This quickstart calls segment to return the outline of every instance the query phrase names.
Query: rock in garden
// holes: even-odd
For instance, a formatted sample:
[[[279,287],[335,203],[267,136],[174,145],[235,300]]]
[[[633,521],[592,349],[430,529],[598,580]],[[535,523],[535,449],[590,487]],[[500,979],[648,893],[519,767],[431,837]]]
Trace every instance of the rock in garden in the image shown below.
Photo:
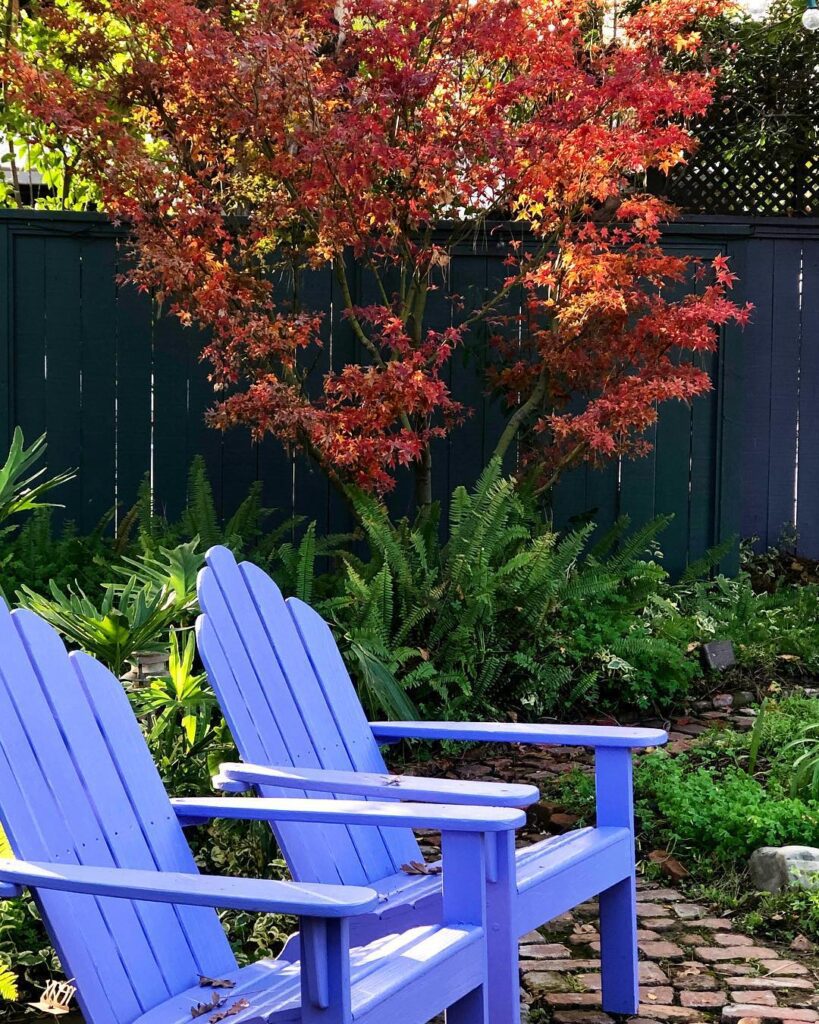
[[[781,847],[761,847],[752,854],[749,864],[751,879],[757,890],[777,893],[786,888],[791,887],[807,889],[819,889],[819,849],[805,846],[785,846]]]

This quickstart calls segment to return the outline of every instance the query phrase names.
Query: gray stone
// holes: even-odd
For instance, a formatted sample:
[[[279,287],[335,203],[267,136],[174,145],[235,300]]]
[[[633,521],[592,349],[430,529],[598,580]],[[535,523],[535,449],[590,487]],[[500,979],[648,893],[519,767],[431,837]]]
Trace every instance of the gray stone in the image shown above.
[[[758,890],[777,893],[788,887],[808,889],[819,889],[819,849],[805,846],[784,846],[782,847],[763,847],[756,850],[751,856],[749,865],[752,882]]]

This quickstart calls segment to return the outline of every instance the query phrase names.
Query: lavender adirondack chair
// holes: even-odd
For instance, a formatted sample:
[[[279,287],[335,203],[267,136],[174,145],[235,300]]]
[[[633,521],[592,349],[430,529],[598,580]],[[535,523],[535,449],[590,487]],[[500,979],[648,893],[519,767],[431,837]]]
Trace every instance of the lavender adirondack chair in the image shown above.
[[[489,936],[489,1005],[492,1024],[511,1019],[519,998],[518,937],[593,897],[599,895],[603,1007],[610,1012],[633,1014],[638,1006],[634,840],[631,749],[663,744],[668,737],[662,730],[587,726],[475,724],[439,722],[368,723],[329,627],[313,609],[293,597],[285,601],[272,579],[251,562],[238,565],[226,547],[213,547],[197,582],[202,613],[196,625],[200,653],[243,761],[222,766],[216,787],[236,792],[253,786],[261,795],[321,795],[519,807],[536,802],[540,792],[532,786],[389,776],[378,745],[411,738],[593,746],[596,753],[597,825],[550,838],[516,852],[513,833],[497,834],[487,865]],[[407,875],[401,866],[423,859],[411,829],[272,825],[293,876],[299,880],[373,886],[383,897],[376,911],[354,921],[354,933],[362,939],[411,923],[438,921],[441,913],[441,879],[433,875]]]
[[[68,654],[54,629],[28,610],[10,613],[0,600],[0,817],[17,859],[0,861],[0,899],[14,898],[27,886],[33,893],[65,971],[73,980],[86,1024],[191,1024],[191,1009],[217,995],[224,1003],[197,1017],[205,1023],[227,1010],[232,1024],[423,1024],[447,1008],[448,1024],[487,1024],[484,892],[486,834],[522,825],[523,813],[491,809],[318,800],[189,799],[169,801],[121,684],[99,663],[84,654]],[[378,896],[371,887],[321,885],[200,875],[181,826],[219,816],[286,822],[319,822],[321,828],[345,828],[352,819],[375,826],[425,826],[443,829],[445,893],[443,917],[433,925],[379,939],[362,948],[350,948],[350,921],[377,908]],[[299,915],[302,961],[266,960],[239,969],[215,907]],[[232,989],[200,987],[199,976],[234,983]]]

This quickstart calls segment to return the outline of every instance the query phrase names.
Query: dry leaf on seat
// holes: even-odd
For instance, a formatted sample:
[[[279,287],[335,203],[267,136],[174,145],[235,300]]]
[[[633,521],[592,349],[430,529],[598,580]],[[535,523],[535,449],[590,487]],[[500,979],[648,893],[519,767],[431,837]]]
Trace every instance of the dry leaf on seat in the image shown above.
[[[232,1016],[238,1015],[241,1011],[250,1005],[247,999],[242,998],[238,1000],[225,1010],[215,1014],[209,1018],[209,1024],[215,1024]]]
[[[211,995],[211,1000],[207,1003],[198,1003],[191,1008],[191,1017],[195,1019],[209,1013],[223,1004],[224,1000],[216,991]]]

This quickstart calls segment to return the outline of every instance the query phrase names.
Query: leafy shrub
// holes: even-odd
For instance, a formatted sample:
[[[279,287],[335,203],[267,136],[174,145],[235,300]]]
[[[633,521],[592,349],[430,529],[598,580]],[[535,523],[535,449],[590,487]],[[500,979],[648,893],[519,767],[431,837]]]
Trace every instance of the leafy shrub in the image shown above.
[[[791,939],[797,935],[804,935],[815,941],[819,941],[819,892],[796,889],[789,889],[777,894],[754,894],[751,898],[754,905],[750,910],[740,906],[740,912],[736,919],[738,927],[744,932],[779,941]]]
[[[51,509],[38,509],[28,518],[13,537],[4,540],[4,553],[0,558],[0,589],[9,598],[24,585],[40,593],[46,592],[52,580],[61,590],[74,583],[87,592],[94,590],[110,577],[110,567],[119,555],[117,539],[108,534],[112,516],[107,514],[90,534],[80,536],[74,523],[66,523],[59,532],[55,534]]]
[[[0,980],[3,986],[0,995],[3,1001],[15,1001],[42,990],[47,980],[61,972],[58,958],[50,943],[38,911],[30,894],[25,893],[19,899],[3,901],[0,906]],[[7,1007],[1,1006],[0,1013]]]
[[[819,700],[795,694],[777,700],[770,696],[763,701],[756,718],[753,730],[749,733],[726,729],[706,735],[691,754],[690,759],[719,761],[729,757],[736,766],[764,782],[767,791],[775,797],[787,794],[812,801],[817,799],[815,779],[819,725]]]
[[[78,588],[63,591],[53,583],[50,587],[51,597],[46,597],[25,586],[17,593],[18,600],[58,629],[72,645],[88,652],[108,666],[116,675],[121,676],[136,652],[163,650],[169,626],[178,619],[178,609],[172,593],[146,585],[140,586],[133,577],[120,590],[110,585],[105,588],[101,601],[96,603]]]
[[[756,848],[766,845],[781,845],[789,843],[812,845],[819,843],[819,804],[768,792],[762,783],[736,767],[728,767],[721,773],[705,767],[693,767],[686,756],[671,757],[663,752],[641,758],[635,777],[637,812],[643,827],[651,832],[653,841],[696,855],[705,854],[722,863],[743,860]]]
[[[207,684],[205,673],[194,673],[195,639],[193,632],[188,632],[183,647],[180,643],[178,631],[172,631],[168,674],[133,688],[129,694],[132,705],[146,732],[147,739],[155,758],[160,754],[164,760],[171,762],[178,757],[191,757],[208,748],[215,737],[213,723],[216,699]]]
[[[699,878],[720,878],[726,868],[745,869],[749,855],[759,846],[791,843],[813,845],[819,844],[819,801],[791,793],[795,757],[788,751],[788,742],[814,728],[819,712],[819,701],[788,697],[760,718],[754,735],[729,729],[716,730],[701,738],[693,749],[684,755],[669,755],[665,750],[641,755],[635,762],[635,808],[643,848],[669,848],[688,863],[696,862]],[[588,824],[593,822],[595,805],[594,778],[579,770],[558,778],[547,795]],[[752,748],[756,748],[756,774],[748,767]]]
[[[34,468],[46,456],[46,438],[43,434],[26,449],[22,431],[18,426],[14,431],[11,446],[5,463],[0,469],[0,523],[25,512],[48,507],[52,504],[43,500],[48,493],[74,477],[74,471],[67,470],[49,478],[42,479],[47,467]],[[3,525],[0,537],[15,527]]]
[[[281,524],[273,531],[268,527],[272,510],[264,508],[261,501],[261,481],[254,482],[232,516],[222,525],[203,457],[198,455],[192,460],[188,475],[186,505],[178,520],[171,522],[158,512],[146,478],[141,488],[138,500],[130,515],[136,526],[136,541],[144,553],[155,553],[161,548],[173,548],[197,538],[203,551],[216,544],[223,544],[239,555],[246,555],[260,548],[266,551],[273,540],[292,525],[292,519]]]

